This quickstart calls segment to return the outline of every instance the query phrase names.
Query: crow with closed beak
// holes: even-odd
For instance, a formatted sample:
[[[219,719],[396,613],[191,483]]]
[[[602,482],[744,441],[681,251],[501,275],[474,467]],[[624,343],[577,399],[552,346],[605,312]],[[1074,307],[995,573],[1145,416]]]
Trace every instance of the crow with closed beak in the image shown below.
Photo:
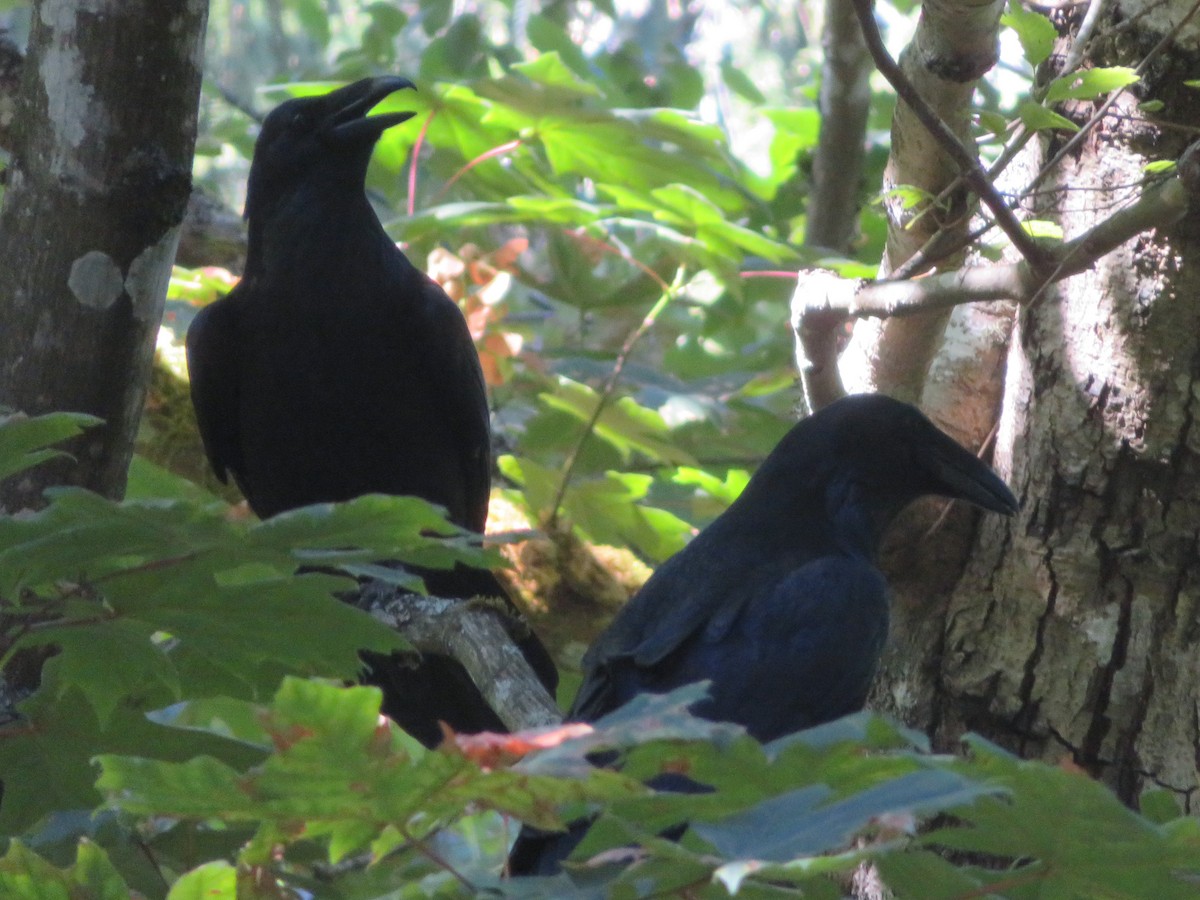
[[[890,591],[875,561],[883,533],[901,510],[922,495],[942,495],[1009,516],[1018,510],[1017,500],[990,468],[931,423],[916,407],[879,395],[857,395],[841,399],[795,425],[763,462],[737,500],[680,552],[664,563],[589,649],[584,658],[584,679],[568,718],[592,722],[646,692],[661,693],[704,679],[711,681],[709,698],[693,707],[695,713],[710,720],[736,722],[762,742],[842,717],[863,708],[888,632]],[[568,834],[523,833],[509,861],[514,874],[551,873],[580,840],[587,827],[577,822]]]

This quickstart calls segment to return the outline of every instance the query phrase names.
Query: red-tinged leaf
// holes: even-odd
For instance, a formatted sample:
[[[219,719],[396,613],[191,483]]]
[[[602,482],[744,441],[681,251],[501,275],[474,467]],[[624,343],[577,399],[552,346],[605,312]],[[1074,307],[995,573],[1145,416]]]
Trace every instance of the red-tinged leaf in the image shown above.
[[[514,761],[532,752],[557,746],[566,741],[592,734],[593,726],[583,723],[568,723],[543,729],[535,729],[509,734],[487,732],[471,735],[450,734],[454,743],[463,755],[486,768],[492,768],[502,763]]]

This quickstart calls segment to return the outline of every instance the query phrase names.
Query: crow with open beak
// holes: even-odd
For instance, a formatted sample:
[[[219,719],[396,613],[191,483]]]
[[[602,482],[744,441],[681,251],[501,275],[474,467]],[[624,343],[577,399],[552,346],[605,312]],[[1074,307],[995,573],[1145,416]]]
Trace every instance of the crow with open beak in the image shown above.
[[[368,113],[392,93],[415,86],[404,77],[366,78],[325,95],[290,99],[268,114],[256,144],[247,190],[248,254],[244,278],[231,293],[200,311],[186,335],[192,398],[207,455],[219,479],[232,475],[253,509],[262,519],[307,504],[344,501],[369,493],[417,496],[445,507],[453,523],[482,533],[487,517],[491,472],[489,408],[477,353],[462,313],[442,289],[410,263],[384,230],[366,196],[365,179],[374,146],[384,131],[412,118],[413,112]],[[427,745],[440,741],[439,719],[461,732],[504,729],[457,661],[427,655],[416,669],[373,655],[369,680],[385,690],[384,710]],[[432,595],[445,597],[501,596],[516,611],[491,572],[460,566],[453,570],[420,570]],[[552,694],[558,673],[537,636],[524,629],[517,644]]]

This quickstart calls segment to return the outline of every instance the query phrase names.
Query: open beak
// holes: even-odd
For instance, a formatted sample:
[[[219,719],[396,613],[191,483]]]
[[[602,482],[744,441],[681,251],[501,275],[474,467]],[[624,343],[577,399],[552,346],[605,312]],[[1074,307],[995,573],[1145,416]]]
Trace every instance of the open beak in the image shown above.
[[[416,113],[409,111],[368,116],[369,111],[391,94],[403,89],[417,89],[411,80],[397,76],[384,76],[360,80],[330,93],[323,99],[331,111],[322,122],[322,132],[338,143],[351,143],[374,142],[387,130],[412,118]]]

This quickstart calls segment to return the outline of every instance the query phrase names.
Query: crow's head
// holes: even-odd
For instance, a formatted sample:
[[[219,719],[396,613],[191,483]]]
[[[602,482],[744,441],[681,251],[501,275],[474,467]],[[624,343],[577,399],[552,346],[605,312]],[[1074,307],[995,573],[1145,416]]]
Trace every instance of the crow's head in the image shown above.
[[[915,407],[882,395],[858,395],[845,398],[817,414],[833,420],[834,451],[848,477],[855,483],[864,498],[876,498],[885,505],[900,507],[922,495],[931,494],[964,500],[985,509],[1007,515],[1017,512],[1018,502],[1003,481],[983,462],[938,428]]]
[[[796,513],[823,515],[837,531],[873,547],[886,527],[904,507],[922,495],[934,494],[967,501],[990,511],[1011,515],[1018,510],[1018,501],[1001,479],[983,462],[944,433],[915,407],[882,395],[854,395],[839,400],[795,425],[755,475],[755,493],[765,498],[776,496]]]
[[[410,80],[396,76],[363,79],[324,95],[290,99],[281,104],[266,117],[256,143],[247,192],[246,217],[250,219],[271,213],[271,209],[304,185],[329,186],[342,190],[361,190],[373,147],[384,131],[411,118],[413,112],[397,112],[368,116],[369,111],[390,94],[403,89],[416,89]]]

